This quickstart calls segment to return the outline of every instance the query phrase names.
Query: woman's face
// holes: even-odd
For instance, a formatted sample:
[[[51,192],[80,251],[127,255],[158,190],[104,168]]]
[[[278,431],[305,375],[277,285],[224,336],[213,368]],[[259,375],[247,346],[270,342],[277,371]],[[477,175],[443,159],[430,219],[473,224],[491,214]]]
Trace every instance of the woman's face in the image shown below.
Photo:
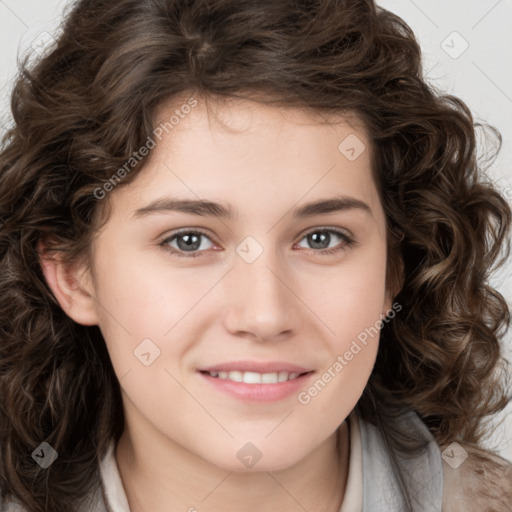
[[[329,440],[357,402],[370,375],[377,352],[379,319],[392,307],[385,288],[386,254],[385,217],[371,173],[369,142],[364,133],[343,122],[333,125],[317,123],[319,118],[295,109],[284,111],[248,101],[234,100],[224,104],[212,104],[223,125],[210,115],[201,101],[171,129],[159,130],[148,163],[134,182],[111,192],[102,200],[112,201],[112,216],[93,244],[92,278],[85,285],[92,296],[91,309],[104,337],[122,390],[127,426],[147,439],[163,441],[229,470],[269,470],[289,467]],[[159,110],[157,123],[168,121],[179,105]]]

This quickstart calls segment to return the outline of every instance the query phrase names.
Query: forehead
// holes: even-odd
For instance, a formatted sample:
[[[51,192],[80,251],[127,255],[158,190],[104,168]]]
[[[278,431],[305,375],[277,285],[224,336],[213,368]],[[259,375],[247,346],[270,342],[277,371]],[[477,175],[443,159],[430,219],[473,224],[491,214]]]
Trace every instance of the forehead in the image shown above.
[[[154,139],[156,144],[139,175],[126,189],[114,194],[116,200],[135,206],[138,196],[155,199],[165,194],[196,198],[203,197],[229,203],[235,198],[240,206],[249,205],[256,197],[259,207],[280,205],[284,209],[288,203],[311,200],[330,192],[354,196],[376,207],[378,199],[371,168],[371,147],[363,125],[353,116],[327,115],[308,109],[270,106],[255,101],[230,98],[216,100],[196,98],[195,107],[184,109],[190,97],[182,97],[160,105],[154,116]]]
[[[160,129],[166,133],[170,131],[175,134],[193,129],[214,132],[219,136],[238,135],[242,136],[245,134],[249,137],[257,133],[262,136],[261,130],[272,131],[292,131],[297,132],[302,127],[304,132],[309,128],[311,134],[315,129],[323,131],[331,130],[340,134],[345,132],[355,134],[362,140],[369,142],[364,123],[352,112],[326,112],[303,106],[277,106],[246,98],[211,96],[193,96],[181,94],[165,102],[158,107],[153,116],[153,123],[156,129]],[[193,108],[188,107],[192,100],[194,104]]]

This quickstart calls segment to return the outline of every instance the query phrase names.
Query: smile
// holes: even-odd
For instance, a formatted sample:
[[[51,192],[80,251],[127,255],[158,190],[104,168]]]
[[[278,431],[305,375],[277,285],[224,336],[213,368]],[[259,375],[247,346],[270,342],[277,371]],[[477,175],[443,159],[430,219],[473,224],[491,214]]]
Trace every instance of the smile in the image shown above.
[[[242,382],[248,384],[275,384],[277,383],[295,379],[303,374],[295,372],[289,372],[285,371],[269,373],[262,373],[246,371],[244,372],[234,370],[236,371],[221,371],[217,372],[215,371],[207,372],[210,376],[215,378],[237,382]]]

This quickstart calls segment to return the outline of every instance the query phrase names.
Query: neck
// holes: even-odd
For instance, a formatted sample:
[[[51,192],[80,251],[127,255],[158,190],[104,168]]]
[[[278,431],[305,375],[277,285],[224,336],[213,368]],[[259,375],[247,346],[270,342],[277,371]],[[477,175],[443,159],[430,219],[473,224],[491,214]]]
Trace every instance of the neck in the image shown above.
[[[120,474],[131,512],[167,512],[171,510],[182,510],[186,512],[239,512],[240,508],[247,512],[304,512],[339,512],[342,503],[348,475],[349,449],[348,427],[346,420],[333,435],[295,465],[278,471],[236,472],[225,470],[193,454],[166,438],[164,445],[149,445],[146,435],[133,435],[127,427],[119,442],[115,453]]]

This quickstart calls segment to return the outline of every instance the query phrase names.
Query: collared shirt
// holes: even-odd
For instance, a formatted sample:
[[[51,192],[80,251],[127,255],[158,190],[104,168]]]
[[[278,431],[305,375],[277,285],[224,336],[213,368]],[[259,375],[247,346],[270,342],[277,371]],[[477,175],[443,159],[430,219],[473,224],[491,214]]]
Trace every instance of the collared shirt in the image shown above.
[[[347,483],[344,497],[340,512],[362,512],[363,488],[362,459],[362,453],[361,438],[358,419],[354,410],[348,418],[350,451],[349,458],[349,466]],[[108,512],[130,512],[129,505],[114,454],[114,444],[112,443],[100,466],[100,471],[104,495],[105,506]]]

